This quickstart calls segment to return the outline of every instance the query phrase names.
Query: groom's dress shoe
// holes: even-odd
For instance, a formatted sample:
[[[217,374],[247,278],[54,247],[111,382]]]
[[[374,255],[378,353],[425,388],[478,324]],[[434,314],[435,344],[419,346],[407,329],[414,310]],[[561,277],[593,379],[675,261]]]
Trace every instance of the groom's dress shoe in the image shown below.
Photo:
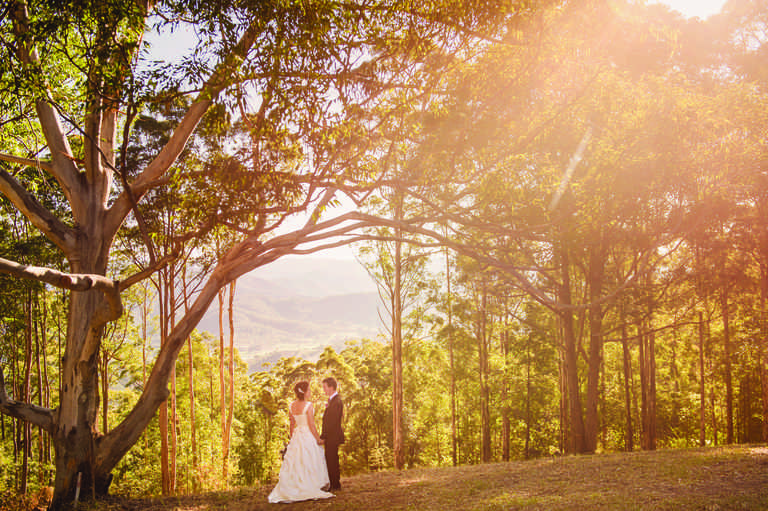
[[[326,492],[330,490],[330,486],[331,485],[328,484],[324,485],[321,489],[322,491],[326,491]]]
[[[341,491],[341,486],[337,486],[335,487],[331,487],[330,486],[329,491],[333,492],[334,491]]]

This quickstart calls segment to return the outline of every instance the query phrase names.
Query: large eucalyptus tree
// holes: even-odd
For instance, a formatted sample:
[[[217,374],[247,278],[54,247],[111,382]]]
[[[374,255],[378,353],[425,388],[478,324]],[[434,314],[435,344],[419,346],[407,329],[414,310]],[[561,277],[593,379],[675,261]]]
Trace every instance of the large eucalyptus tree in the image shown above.
[[[360,171],[357,162],[378,147],[374,134],[395,107],[400,116],[425,89],[433,72],[474,47],[470,43],[495,20],[509,20],[528,12],[527,2],[490,2],[479,7],[473,2],[337,2],[329,0],[222,0],[209,2],[100,0],[63,2],[41,1],[3,1],[0,27],[0,193],[65,257],[66,272],[0,259],[0,271],[71,291],[59,402],[53,410],[9,397],[0,373],[0,411],[40,426],[52,436],[56,455],[56,479],[52,509],[60,509],[72,500],[79,477],[86,497],[106,494],[114,467],[134,444],[168,394],[167,382],[183,344],[221,288],[238,276],[287,254],[303,253],[356,240],[359,227],[376,221],[369,216],[348,212],[326,221],[321,215],[343,194],[361,200],[378,176]],[[140,206],[148,196],[174,183],[196,199],[180,203],[195,221],[188,231],[177,233],[175,243],[204,238],[219,228],[240,233],[240,241],[226,247],[186,312],[167,335],[138,402],[126,418],[107,433],[98,432],[98,362],[105,325],[122,314],[121,293],[171,262],[179,250],[159,258]],[[199,154],[206,163],[202,172],[189,173],[175,164],[203,117],[217,104],[243,125],[243,136],[221,144],[221,155]],[[187,97],[181,117],[166,116],[171,133],[150,157],[138,162],[127,157],[133,122],[150,105],[170,104]],[[146,257],[144,266],[131,275],[111,257],[126,228],[141,233]],[[172,45],[179,33],[193,34],[192,48],[177,62],[155,62],[147,48],[147,34],[156,29],[166,36],[157,44]],[[292,231],[282,227],[286,218],[297,213],[306,213],[300,226]],[[55,198],[55,209],[40,201],[42,191]],[[386,101],[399,88],[398,102]]]

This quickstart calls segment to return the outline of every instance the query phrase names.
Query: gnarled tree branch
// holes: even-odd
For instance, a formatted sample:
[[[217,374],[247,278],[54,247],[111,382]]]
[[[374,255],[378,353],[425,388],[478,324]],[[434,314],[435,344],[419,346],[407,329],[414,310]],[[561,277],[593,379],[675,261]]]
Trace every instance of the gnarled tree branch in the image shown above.
[[[0,257],[0,272],[10,274],[22,278],[47,283],[57,287],[74,291],[86,291],[94,289],[110,292],[119,289],[119,282],[100,275],[88,274],[70,274],[47,268],[21,264]]]

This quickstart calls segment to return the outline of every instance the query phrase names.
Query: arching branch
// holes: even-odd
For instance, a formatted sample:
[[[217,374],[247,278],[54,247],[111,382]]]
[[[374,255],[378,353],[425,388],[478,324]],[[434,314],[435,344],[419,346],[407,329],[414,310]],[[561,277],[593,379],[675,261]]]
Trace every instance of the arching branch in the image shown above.
[[[38,229],[50,240],[63,251],[65,255],[70,255],[74,247],[75,241],[75,234],[73,229],[66,225],[41,204],[21,183],[5,170],[0,167],[0,193],[10,200],[14,207],[26,217]]]

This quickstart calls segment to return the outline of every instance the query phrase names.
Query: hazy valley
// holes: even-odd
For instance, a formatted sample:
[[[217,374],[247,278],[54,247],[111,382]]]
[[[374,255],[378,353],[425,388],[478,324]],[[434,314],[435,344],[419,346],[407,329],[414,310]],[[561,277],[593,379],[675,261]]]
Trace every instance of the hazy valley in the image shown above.
[[[279,260],[265,267],[255,270],[237,281],[234,306],[235,344],[251,371],[260,370],[264,362],[273,362],[284,356],[298,356],[314,360],[327,345],[340,349],[346,341],[376,336],[381,328],[377,310],[380,305],[374,282],[359,263],[353,260],[293,257]],[[218,301],[214,302],[197,328],[218,336]]]

